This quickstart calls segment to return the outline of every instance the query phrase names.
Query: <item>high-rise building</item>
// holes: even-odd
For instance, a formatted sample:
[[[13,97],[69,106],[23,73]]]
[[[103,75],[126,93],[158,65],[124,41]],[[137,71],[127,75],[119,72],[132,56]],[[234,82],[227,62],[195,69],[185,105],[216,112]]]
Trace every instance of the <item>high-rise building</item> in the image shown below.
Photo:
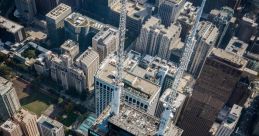
[[[90,91],[92,91],[94,88],[94,76],[99,67],[99,57],[98,53],[91,48],[89,48],[79,56],[76,60],[76,62],[75,62],[78,67],[80,67],[85,74],[86,76],[86,88]]]
[[[11,120],[9,120],[5,121],[1,126],[0,129],[3,133],[3,136],[23,136],[23,134],[20,126],[16,123]]]
[[[128,29],[127,33],[131,34],[132,36],[136,36],[139,34],[142,27],[142,26],[145,22],[152,14],[152,7],[148,5],[144,5],[136,4],[136,2],[129,0],[127,3],[126,7],[127,11],[126,28]],[[115,26],[119,26],[119,21],[121,5],[120,1],[113,6],[111,8],[110,14],[110,18],[109,20],[111,24]]]
[[[37,124],[36,120],[37,122],[37,115],[34,114],[29,112],[29,111],[22,109],[16,113],[13,117],[14,121],[19,124],[24,134],[24,135],[29,136],[40,136],[40,134],[38,130]]]
[[[195,79],[196,78],[199,76],[199,75],[203,65],[208,54],[214,46],[219,36],[219,32],[217,27],[213,24],[211,22],[207,22],[201,21],[203,22],[200,22],[197,35],[197,40],[195,44],[194,50],[192,54],[191,60],[189,64],[188,69],[187,71],[193,75]]]
[[[50,40],[52,45],[57,46],[61,45],[64,41],[65,34],[64,33],[64,19],[72,12],[71,7],[62,3],[61,3],[47,14],[46,13],[46,18],[48,33],[48,37]]]
[[[152,56],[156,56],[156,55],[164,59],[169,59],[171,55],[171,48],[175,45],[173,44],[177,44],[177,40],[181,38],[178,37],[180,36],[181,28],[179,25],[175,24],[171,24],[170,27],[166,28],[162,25],[161,26],[160,21],[158,18],[152,17],[144,24],[142,29],[140,35],[137,40],[136,47],[135,47],[137,51],[143,54],[148,54]]]
[[[217,47],[224,49],[226,45],[230,39],[234,34],[235,30],[235,26],[236,18],[234,16],[234,10],[229,7],[222,7],[220,10],[216,9],[211,10],[209,15],[208,16],[208,20],[216,25],[219,30],[219,35],[220,35],[217,41],[216,46]]]
[[[236,37],[237,36],[241,41],[248,42],[246,43],[250,42],[252,36],[256,34],[257,33],[257,29],[255,29],[259,26],[258,25],[256,22],[256,18],[252,15],[247,14],[245,15],[244,15],[240,21],[237,31]]]
[[[179,15],[177,19],[178,20],[176,21],[180,23],[182,27],[181,36],[182,40],[185,40],[189,33],[190,33],[193,26],[196,20],[197,12],[198,12],[198,8],[193,5],[193,3],[187,1],[181,10]]]
[[[248,47],[248,44],[240,40],[236,37],[232,37],[230,41],[225,49],[226,51],[235,53],[236,54],[242,57],[245,53]]]
[[[115,52],[119,44],[119,34],[117,29],[110,27],[105,27],[92,38],[92,46],[94,50],[98,52],[99,56],[99,62],[101,62],[110,54]]]
[[[36,0],[36,2],[37,12],[42,15],[46,15],[49,11],[56,7],[59,3],[58,2],[60,1],[54,0]]]
[[[26,37],[25,31],[23,26],[20,25],[16,23],[1,16],[0,17],[0,36],[1,40],[5,42],[5,41],[9,41],[14,43],[23,41]]]
[[[79,43],[80,47],[80,50],[84,50],[91,46],[92,38],[93,36],[103,28],[105,27],[105,24],[102,23],[83,15],[79,13],[74,12],[65,18],[65,30],[66,38],[70,39]]]
[[[247,62],[245,59],[233,53],[225,51],[221,49],[213,49],[210,54],[207,58],[203,67],[201,73],[196,82],[193,89],[193,93],[190,99],[187,104],[180,120],[178,123],[181,128],[185,130],[182,136],[210,135],[209,131],[219,112],[227,102],[231,96],[236,85],[242,76],[242,74],[245,69]]]
[[[15,0],[15,4],[18,11],[23,20],[27,22],[25,23],[31,23],[34,17],[37,13],[37,10],[35,0]]]
[[[232,107],[230,112],[228,114],[227,118],[222,122],[217,130],[216,134],[214,135],[217,136],[231,136],[231,135],[235,128],[241,115],[242,109],[243,109],[242,107],[237,105],[233,105],[233,107]]]
[[[0,77],[0,112],[0,119],[5,121],[6,120],[10,117],[14,115],[20,108],[21,106],[14,87],[13,86],[12,82],[11,82],[7,80],[2,77]]]
[[[103,136],[107,135],[114,136],[155,136],[158,130],[159,124],[159,119],[154,116],[151,115],[129,105],[124,103],[122,103],[120,107],[120,111],[118,115],[110,116],[111,110],[110,112],[110,107],[107,107],[97,119],[93,126],[89,129],[88,134],[90,136]],[[183,132],[183,130],[175,125],[170,121],[165,132],[164,136],[180,136]]]
[[[168,72],[175,68],[172,63],[167,63],[167,61],[162,59],[158,57],[153,57],[148,55],[141,57],[141,54],[134,51],[130,51],[127,55],[124,62],[124,66],[125,68],[123,73],[124,91],[123,98],[122,100],[126,103],[143,111],[154,116],[157,103],[165,76]],[[95,82],[96,114],[98,115],[110,104],[112,96],[113,90],[116,89],[114,83],[114,78],[116,74],[116,66],[115,68],[116,61],[115,56],[110,55],[101,65],[100,68],[95,76]]]
[[[173,106],[175,107],[174,115],[173,120],[173,121],[175,125],[178,120],[182,111],[184,105],[186,100],[186,95],[185,95],[181,93],[177,93],[176,101]],[[159,118],[160,118],[164,110],[165,110],[164,105],[168,100],[168,98],[170,94],[172,91],[171,89],[167,89],[162,95],[159,99],[156,110],[155,116]]]
[[[166,26],[164,27],[169,27],[178,17],[182,8],[184,7],[186,0],[165,0],[160,4],[158,12],[160,19],[161,17],[161,23]]]
[[[41,116],[37,121],[38,126],[41,136],[65,136],[63,124],[46,116],[42,115]]]

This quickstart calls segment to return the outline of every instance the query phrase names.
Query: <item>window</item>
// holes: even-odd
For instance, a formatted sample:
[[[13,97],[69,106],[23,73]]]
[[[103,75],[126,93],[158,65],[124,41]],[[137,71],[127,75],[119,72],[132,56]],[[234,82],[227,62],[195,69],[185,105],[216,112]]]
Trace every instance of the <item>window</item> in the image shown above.
[[[145,111],[146,110],[148,106],[146,104],[144,107]]]
[[[132,98],[129,98],[130,103],[132,100]]]
[[[136,101],[137,100],[133,99],[133,103],[136,103]]]
[[[140,104],[140,102],[138,100],[137,103],[138,107]]]

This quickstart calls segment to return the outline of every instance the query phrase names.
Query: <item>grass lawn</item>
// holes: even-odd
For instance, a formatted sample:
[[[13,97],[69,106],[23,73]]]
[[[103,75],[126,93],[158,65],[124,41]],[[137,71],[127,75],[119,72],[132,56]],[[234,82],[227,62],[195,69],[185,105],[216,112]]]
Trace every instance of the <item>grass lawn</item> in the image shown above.
[[[66,113],[59,117],[58,120],[60,122],[66,126],[68,127],[72,125],[76,120],[78,116],[76,113],[72,112],[68,113]]]
[[[15,86],[18,97],[23,108],[28,109],[28,110],[37,114],[37,115],[41,115],[50,105],[56,102],[56,101],[54,98],[50,97],[45,94],[44,94],[37,90],[33,90],[27,85],[20,81],[16,80],[12,82],[14,82],[14,86]]]

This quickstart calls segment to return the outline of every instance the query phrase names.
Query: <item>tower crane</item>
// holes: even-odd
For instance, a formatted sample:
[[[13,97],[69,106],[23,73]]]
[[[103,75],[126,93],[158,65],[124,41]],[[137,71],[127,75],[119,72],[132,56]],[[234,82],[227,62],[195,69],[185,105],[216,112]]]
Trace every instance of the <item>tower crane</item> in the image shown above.
[[[163,136],[167,127],[168,126],[170,121],[173,116],[173,114],[176,110],[175,103],[177,95],[177,90],[181,79],[183,75],[186,70],[192,54],[196,40],[195,36],[196,36],[200,19],[203,11],[204,5],[205,7],[206,0],[203,0],[201,6],[198,11],[195,23],[190,34],[186,39],[185,43],[185,47],[182,58],[181,58],[179,67],[178,68],[175,75],[175,79],[174,79],[168,99],[164,104],[165,109],[162,114],[159,127],[157,134],[159,136]]]
[[[111,104],[111,113],[115,115],[116,115],[119,113],[120,103],[120,99],[123,87],[124,86],[122,80],[123,69],[124,55],[124,46],[125,40],[126,26],[126,22],[127,10],[126,8],[127,0],[120,0],[121,4],[120,13],[119,32],[119,46],[117,49],[117,58],[116,65],[117,73],[115,77],[115,83],[116,87],[114,91],[113,92],[113,96]]]

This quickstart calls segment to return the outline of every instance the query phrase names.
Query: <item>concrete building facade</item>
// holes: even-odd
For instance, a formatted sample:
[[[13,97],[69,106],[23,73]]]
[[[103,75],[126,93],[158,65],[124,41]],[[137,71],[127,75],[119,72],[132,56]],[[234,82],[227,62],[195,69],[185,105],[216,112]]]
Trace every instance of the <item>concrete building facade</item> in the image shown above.
[[[41,116],[37,121],[37,123],[41,136],[65,136],[64,129],[64,125],[59,122],[48,117],[43,115],[41,115]]]
[[[37,13],[37,10],[35,0],[15,0],[15,4],[17,9],[19,13],[22,18],[26,23],[30,23],[32,22],[34,17]]]
[[[20,126],[16,123],[11,120],[8,120],[6,121],[2,124],[0,128],[3,133],[3,136],[23,136],[23,134]]]
[[[12,83],[11,82],[7,80],[2,77],[0,77],[0,112],[0,119],[5,121],[6,120],[15,114],[21,107],[19,100],[16,93],[15,88],[14,88]]]

